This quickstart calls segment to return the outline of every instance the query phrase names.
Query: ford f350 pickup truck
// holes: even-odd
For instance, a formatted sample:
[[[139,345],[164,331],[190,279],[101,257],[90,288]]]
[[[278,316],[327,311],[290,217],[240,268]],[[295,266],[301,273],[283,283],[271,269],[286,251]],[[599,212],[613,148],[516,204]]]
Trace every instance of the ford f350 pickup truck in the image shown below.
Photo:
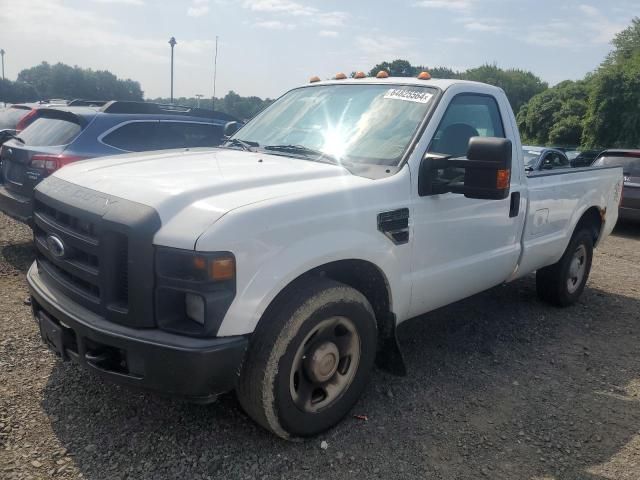
[[[261,425],[283,438],[312,436],[336,424],[358,400],[376,359],[382,367],[403,371],[395,337],[396,325],[416,316],[535,271],[539,297],[561,307],[575,303],[583,291],[590,270],[593,248],[611,232],[616,222],[623,177],[621,168],[593,168],[525,173],[521,143],[514,116],[503,90],[480,83],[429,79],[361,78],[317,82],[291,90],[234,134],[224,147],[126,155],[78,163],[60,170],[36,187],[33,232],[38,255],[28,274],[34,314],[46,343],[61,356],[118,383],[208,401],[221,392],[235,390],[245,411]]]

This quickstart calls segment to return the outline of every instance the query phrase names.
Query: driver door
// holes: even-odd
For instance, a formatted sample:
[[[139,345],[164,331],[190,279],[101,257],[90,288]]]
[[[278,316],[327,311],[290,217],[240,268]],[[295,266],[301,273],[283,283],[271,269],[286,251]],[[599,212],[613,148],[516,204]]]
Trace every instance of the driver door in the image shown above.
[[[524,214],[520,208],[519,181],[512,178],[509,198],[502,200],[488,200],[470,199],[461,194],[449,193],[421,196],[414,191],[413,213],[414,237],[412,253],[413,286],[410,313],[415,316],[466,297],[501,283],[509,277],[516,267],[520,251],[519,231]],[[470,138],[474,136],[505,137],[505,129],[512,133],[510,118],[503,115],[497,99],[491,95],[464,93],[453,97],[441,119],[426,153],[433,155],[465,156]],[[432,181],[439,184],[459,181],[465,170],[449,168],[433,171]],[[519,158],[513,145],[514,161]],[[507,111],[508,106],[504,105],[502,111]]]

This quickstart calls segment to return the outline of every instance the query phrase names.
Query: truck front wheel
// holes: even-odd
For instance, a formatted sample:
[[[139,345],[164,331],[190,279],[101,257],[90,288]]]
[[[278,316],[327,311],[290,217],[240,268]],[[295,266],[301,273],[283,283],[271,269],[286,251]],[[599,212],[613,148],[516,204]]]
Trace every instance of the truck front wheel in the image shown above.
[[[591,268],[593,252],[593,240],[592,233],[585,228],[575,233],[561,259],[555,264],[541,269],[536,272],[536,284],[538,296],[542,299],[554,305],[562,307],[570,306],[576,302],[584,290]]]
[[[361,293],[347,285],[324,278],[314,278],[305,280],[288,290],[267,313],[252,336],[247,357],[240,376],[237,393],[240,402],[247,414],[265,428],[284,438],[313,436],[333,426],[348,413],[360,396],[365,386],[375,359],[377,339],[376,321],[371,305]]]

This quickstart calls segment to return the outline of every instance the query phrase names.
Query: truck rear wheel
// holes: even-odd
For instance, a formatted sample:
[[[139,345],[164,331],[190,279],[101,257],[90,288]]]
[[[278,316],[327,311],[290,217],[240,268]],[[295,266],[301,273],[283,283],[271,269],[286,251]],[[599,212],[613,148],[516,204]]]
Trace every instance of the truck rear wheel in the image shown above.
[[[265,428],[284,438],[313,436],[333,426],[348,413],[360,396],[366,384],[375,359],[377,340],[376,322],[372,307],[362,294],[349,286],[323,278],[307,279],[291,289],[262,319],[252,337],[247,357],[240,376],[237,393],[240,402],[247,414]]]
[[[557,306],[564,307],[574,304],[582,293],[588,279],[592,262],[593,250],[593,240],[592,233],[585,228],[575,233],[562,257],[557,263],[536,271],[536,284],[538,296],[543,300]]]

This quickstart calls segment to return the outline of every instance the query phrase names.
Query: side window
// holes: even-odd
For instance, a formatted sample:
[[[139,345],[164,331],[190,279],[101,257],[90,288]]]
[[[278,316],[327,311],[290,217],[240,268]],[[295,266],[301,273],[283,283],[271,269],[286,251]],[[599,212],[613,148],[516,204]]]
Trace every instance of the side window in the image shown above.
[[[160,149],[195,147],[203,147],[216,146],[220,144],[223,136],[223,127],[219,125],[200,123],[162,121],[160,124]]]
[[[136,152],[146,151],[158,149],[158,133],[159,121],[143,121],[141,122],[134,122],[123,125],[102,138],[102,142],[106,144],[122,150]]]
[[[490,137],[505,137],[503,125],[498,105],[495,98],[486,95],[472,94],[462,94],[455,97],[449,105],[439,125],[428,149],[428,153],[457,157],[466,156],[469,141],[473,136]],[[464,170],[459,168],[448,168],[439,170],[434,180],[435,183],[446,183],[462,181]]]
[[[546,154],[546,155],[541,165],[541,169],[546,170],[564,168],[569,168],[569,163],[566,157],[556,152],[550,152]]]

